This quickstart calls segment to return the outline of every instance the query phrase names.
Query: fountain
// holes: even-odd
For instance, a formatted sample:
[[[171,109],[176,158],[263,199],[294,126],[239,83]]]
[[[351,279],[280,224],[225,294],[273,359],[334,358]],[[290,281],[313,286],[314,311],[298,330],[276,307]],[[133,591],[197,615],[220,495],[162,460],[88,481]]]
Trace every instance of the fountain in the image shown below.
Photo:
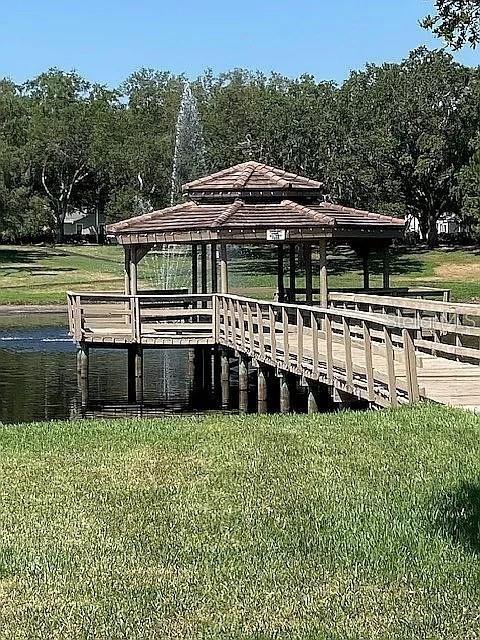
[[[181,201],[181,185],[205,174],[206,168],[204,139],[196,99],[192,92],[190,84],[186,82],[182,95],[175,130],[175,139],[171,178],[170,204],[173,206]],[[188,288],[190,279],[190,268],[189,255],[186,248],[178,245],[166,245],[150,252],[143,265],[143,277],[155,289],[167,290]]]

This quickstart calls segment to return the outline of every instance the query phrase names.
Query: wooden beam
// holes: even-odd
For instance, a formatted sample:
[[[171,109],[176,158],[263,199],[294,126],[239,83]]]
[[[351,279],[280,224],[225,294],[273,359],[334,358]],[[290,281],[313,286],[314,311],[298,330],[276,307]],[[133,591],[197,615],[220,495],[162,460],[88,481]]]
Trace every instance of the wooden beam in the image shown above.
[[[306,300],[307,304],[311,304],[313,300],[313,291],[312,268],[312,245],[308,243],[304,245],[305,278]]]
[[[327,244],[326,240],[321,240],[319,244],[319,261],[320,283],[320,306],[324,308],[328,306],[328,287],[327,264]]]
[[[220,266],[220,292],[225,294],[229,292],[228,275],[228,257],[227,246],[225,243],[221,243],[219,248]]]
[[[221,399],[222,409],[228,409],[230,402],[230,372],[229,355],[227,349],[221,349]]]
[[[288,376],[287,372],[282,372],[280,379],[280,413],[285,414],[290,412],[291,408],[291,397]]]

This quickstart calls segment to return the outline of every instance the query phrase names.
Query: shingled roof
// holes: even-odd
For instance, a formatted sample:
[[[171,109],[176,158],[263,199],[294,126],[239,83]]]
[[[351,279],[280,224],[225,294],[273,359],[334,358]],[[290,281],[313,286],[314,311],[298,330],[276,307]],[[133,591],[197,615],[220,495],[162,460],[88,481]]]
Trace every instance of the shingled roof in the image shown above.
[[[237,199],[229,204],[201,203],[190,201],[175,206],[141,215],[109,226],[107,230],[118,237],[120,242],[153,242],[207,240],[227,239],[232,242],[266,238],[266,231],[270,229],[284,229],[286,233],[286,240],[321,237],[346,237],[357,238],[366,235],[382,236],[387,238],[398,237],[403,232],[404,220],[324,202],[313,205],[306,205],[284,199],[280,202],[264,203],[252,203]]]
[[[322,192],[323,183],[264,164],[253,161],[249,161],[228,168],[184,185],[182,190],[192,197],[201,193],[219,193],[272,192],[305,191]]]

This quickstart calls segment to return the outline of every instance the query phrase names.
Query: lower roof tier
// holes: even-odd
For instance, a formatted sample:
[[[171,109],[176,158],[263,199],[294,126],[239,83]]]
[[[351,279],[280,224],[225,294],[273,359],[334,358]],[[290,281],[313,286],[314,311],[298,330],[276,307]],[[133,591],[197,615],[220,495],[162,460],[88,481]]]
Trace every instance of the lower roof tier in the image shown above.
[[[392,239],[402,237],[405,220],[324,202],[312,205],[306,205],[287,200],[275,203],[249,203],[240,199],[228,204],[187,202],[161,210],[151,212],[107,226],[107,233],[116,236],[121,244],[210,241],[221,240],[233,243],[238,242],[286,241],[303,239],[330,238],[362,239],[370,237]]]

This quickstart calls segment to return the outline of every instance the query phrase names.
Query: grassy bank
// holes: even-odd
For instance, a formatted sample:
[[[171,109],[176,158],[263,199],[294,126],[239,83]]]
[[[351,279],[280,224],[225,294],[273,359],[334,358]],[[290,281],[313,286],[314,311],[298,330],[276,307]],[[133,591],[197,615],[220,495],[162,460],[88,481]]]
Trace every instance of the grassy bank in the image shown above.
[[[98,291],[123,290],[123,260],[121,248],[116,246],[98,247],[68,245],[56,247],[22,247],[0,246],[0,304],[64,304],[66,289]],[[480,251],[440,249],[435,251],[403,249],[393,254],[392,273],[392,286],[422,286],[451,288],[454,300],[480,300]],[[235,253],[230,265],[230,278],[232,290],[237,293],[259,297],[271,298],[276,286],[276,262],[275,251],[271,248]],[[337,251],[329,259],[329,285],[334,288],[362,286],[361,265],[353,252]],[[139,273],[143,286],[156,288],[155,275],[163,270],[162,257],[147,256],[140,264]],[[189,285],[189,257],[185,257],[173,260],[173,270],[180,273],[173,279],[170,285],[184,287]],[[371,286],[381,286],[381,263],[373,259]],[[298,286],[302,286],[302,279],[298,278]]]
[[[477,638],[480,591],[480,420],[472,415],[427,406],[388,412],[318,416],[219,418],[41,424],[5,427],[0,430],[0,467],[2,491],[0,573],[0,638],[235,638],[242,639],[299,638]]]

